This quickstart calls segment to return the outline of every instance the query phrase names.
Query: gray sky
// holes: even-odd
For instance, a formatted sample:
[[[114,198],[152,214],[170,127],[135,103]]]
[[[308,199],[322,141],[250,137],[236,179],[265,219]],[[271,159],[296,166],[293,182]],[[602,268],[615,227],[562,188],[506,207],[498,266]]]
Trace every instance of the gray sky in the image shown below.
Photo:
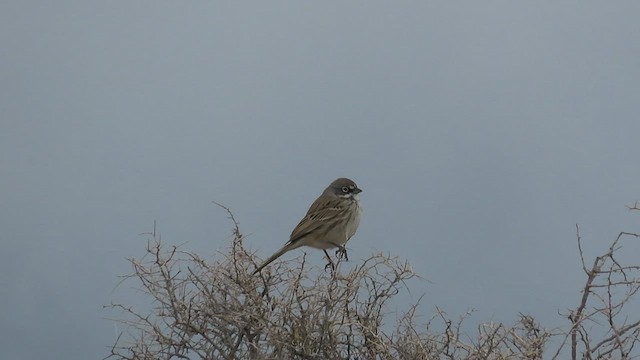
[[[137,299],[128,286],[112,291],[121,275],[131,270],[124,258],[142,255],[146,240],[140,233],[151,230],[155,219],[165,241],[209,257],[227,246],[231,225],[212,199],[231,207],[248,237],[246,245],[265,258],[281,246],[315,197],[336,177],[352,177],[362,189],[365,210],[359,232],[348,245],[350,258],[355,263],[379,250],[409,260],[417,272],[434,282],[412,291],[415,298],[424,293],[422,313],[431,316],[435,304],[454,315],[473,307],[479,310],[473,319],[512,322],[519,312],[531,314],[547,326],[568,325],[558,312],[577,305],[583,278],[576,250],[575,223],[580,223],[589,256],[602,252],[619,231],[638,231],[638,216],[624,208],[640,198],[640,120],[640,3],[635,1],[491,2],[354,2],[84,1],[4,1],[0,7],[0,348],[7,359],[101,359],[116,336],[103,305],[114,299]],[[322,264],[321,254],[311,252],[311,261]],[[624,249],[636,259],[640,247]]]

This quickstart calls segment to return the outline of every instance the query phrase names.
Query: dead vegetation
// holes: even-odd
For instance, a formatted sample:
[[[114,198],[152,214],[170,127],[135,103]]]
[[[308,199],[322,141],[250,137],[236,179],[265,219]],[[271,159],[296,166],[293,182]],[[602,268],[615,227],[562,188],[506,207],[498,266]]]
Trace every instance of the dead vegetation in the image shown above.
[[[115,321],[122,330],[106,358],[121,359],[467,359],[628,359],[640,356],[636,345],[640,336],[640,315],[626,310],[640,288],[639,265],[623,264],[616,256],[625,241],[639,239],[636,233],[621,232],[605,253],[595,258],[591,265],[584,257],[579,229],[576,225],[578,246],[586,278],[578,305],[566,314],[568,325],[566,329],[545,329],[529,315],[520,314],[514,325],[489,322],[481,324],[474,334],[463,333],[463,325],[469,314],[453,318],[436,307],[435,316],[423,318],[424,308],[419,301],[401,314],[389,313],[388,306],[395,296],[408,293],[412,283],[423,281],[406,262],[384,254],[376,254],[347,270],[339,268],[334,272],[308,266],[304,255],[293,261],[274,263],[257,275],[251,274],[259,260],[243,246],[243,238],[237,223],[229,211],[234,227],[234,237],[228,253],[221,255],[221,260],[210,263],[197,255],[163,243],[156,232],[150,233],[145,257],[130,260],[134,271],[122,281],[135,281],[150,305],[146,312],[120,302],[107,305],[117,317]]]

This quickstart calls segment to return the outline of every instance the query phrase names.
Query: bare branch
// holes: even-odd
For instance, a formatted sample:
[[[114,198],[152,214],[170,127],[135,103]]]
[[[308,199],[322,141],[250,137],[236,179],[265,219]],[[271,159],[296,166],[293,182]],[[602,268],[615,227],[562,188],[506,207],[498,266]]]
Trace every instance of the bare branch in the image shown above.
[[[426,281],[414,273],[407,262],[387,254],[374,254],[346,270],[343,262],[338,262],[335,271],[325,272],[323,268],[309,265],[305,254],[290,261],[278,261],[257,275],[250,274],[260,259],[244,248],[239,224],[227,207],[217,204],[226,211],[233,224],[233,239],[227,251],[219,253],[220,260],[207,260],[178,246],[164,245],[156,228],[150,233],[145,255],[138,259],[129,259],[133,273],[122,277],[122,281],[136,281],[137,287],[148,301],[146,309],[115,302],[105,306],[121,315],[116,321],[123,326],[106,358],[139,360],[144,359],[393,359],[542,359],[550,338],[559,338],[560,345],[553,353],[553,359],[562,358],[564,348],[570,345],[571,359],[637,358],[640,327],[638,316],[627,311],[627,306],[640,290],[640,264],[626,264],[617,254],[628,239],[640,237],[636,233],[620,232],[608,248],[589,265],[584,255],[580,229],[576,224],[577,246],[583,272],[586,276],[577,306],[566,315],[570,323],[570,328],[550,331],[539,325],[531,315],[520,314],[513,325],[491,322],[480,323],[472,335],[463,331],[474,310],[452,319],[442,308],[435,306],[435,314],[424,320],[420,314],[421,297],[405,311],[396,314],[389,311],[396,296],[411,296],[411,289],[417,281],[422,287]],[[392,313],[396,316],[395,327],[387,321]],[[637,210],[637,203],[629,209]]]

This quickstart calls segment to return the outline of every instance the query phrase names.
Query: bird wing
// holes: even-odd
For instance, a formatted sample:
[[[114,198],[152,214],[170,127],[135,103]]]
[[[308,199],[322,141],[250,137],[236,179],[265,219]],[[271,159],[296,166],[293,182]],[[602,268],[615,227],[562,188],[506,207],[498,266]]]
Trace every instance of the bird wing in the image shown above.
[[[324,226],[325,226],[338,216],[345,210],[344,203],[339,199],[334,198],[328,199],[320,197],[311,206],[305,216],[294,229],[290,237],[289,243],[293,243]]]

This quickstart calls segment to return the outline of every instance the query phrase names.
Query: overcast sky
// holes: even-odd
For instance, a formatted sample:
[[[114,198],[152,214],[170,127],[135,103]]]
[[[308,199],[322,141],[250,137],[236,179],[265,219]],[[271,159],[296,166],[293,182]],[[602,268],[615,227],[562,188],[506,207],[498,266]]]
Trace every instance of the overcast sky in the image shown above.
[[[218,1],[3,1],[0,6],[0,350],[5,359],[90,359],[104,357],[116,336],[110,313],[101,308],[115,298],[137,299],[129,286],[114,289],[121,275],[131,271],[125,258],[142,256],[147,239],[137,234],[151,230],[155,219],[164,241],[211,258],[228,244],[231,227],[224,213],[210,201],[222,202],[233,210],[247,238],[245,244],[264,258],[283,244],[312,201],[335,177],[352,177],[362,189],[364,212],[359,232],[348,244],[350,260],[356,263],[380,250],[408,260],[416,271],[433,282],[412,291],[416,298],[425,293],[421,312],[430,317],[436,304],[453,316],[475,307],[474,321],[514,321],[520,312],[535,316],[545,326],[568,325],[558,313],[578,304],[583,278],[576,248],[575,223],[580,225],[589,257],[604,251],[619,231],[639,231],[639,215],[624,208],[640,198],[640,3],[636,1],[488,1],[446,2],[330,1],[246,2]],[[321,253],[310,251],[310,262],[324,264]],[[637,260],[640,247],[626,247],[624,252]],[[302,249],[284,256],[297,257]]]

